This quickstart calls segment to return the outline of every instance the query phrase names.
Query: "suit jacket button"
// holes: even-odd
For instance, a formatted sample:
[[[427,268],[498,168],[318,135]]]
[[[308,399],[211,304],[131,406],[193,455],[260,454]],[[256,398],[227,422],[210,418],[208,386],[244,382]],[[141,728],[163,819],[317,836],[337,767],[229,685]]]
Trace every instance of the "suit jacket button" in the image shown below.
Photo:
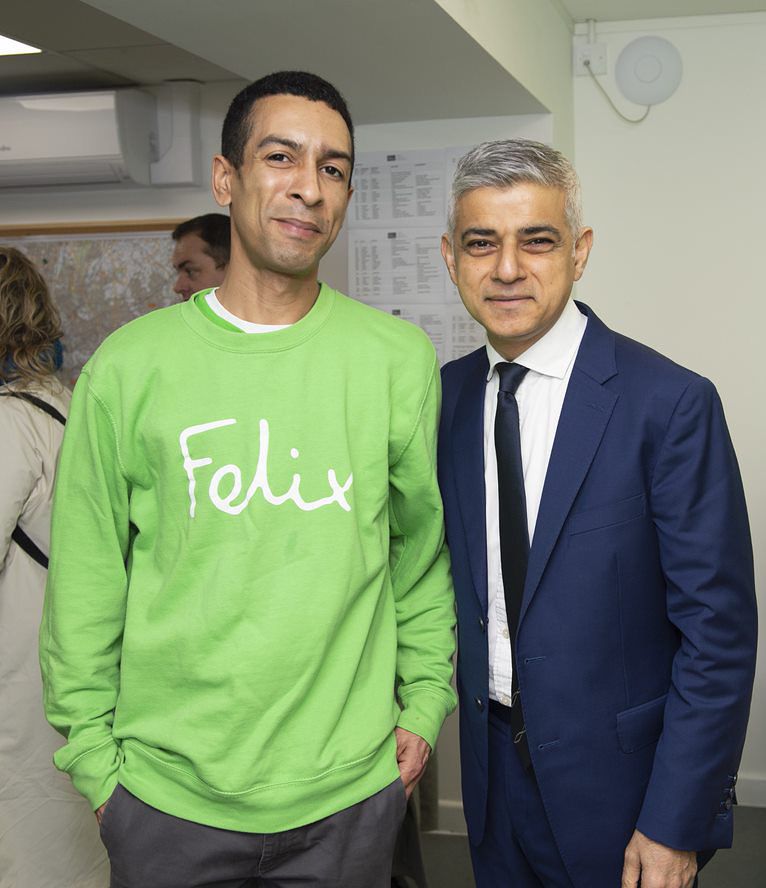
[[[727,798],[724,804],[724,808],[725,807],[727,811],[731,809],[733,803],[731,798]]]
[[[478,621],[480,629],[483,633],[485,631],[486,625],[485,621],[483,617],[480,617]]]
[[[481,698],[476,696],[475,701],[478,710],[481,712],[484,710],[484,704]]]

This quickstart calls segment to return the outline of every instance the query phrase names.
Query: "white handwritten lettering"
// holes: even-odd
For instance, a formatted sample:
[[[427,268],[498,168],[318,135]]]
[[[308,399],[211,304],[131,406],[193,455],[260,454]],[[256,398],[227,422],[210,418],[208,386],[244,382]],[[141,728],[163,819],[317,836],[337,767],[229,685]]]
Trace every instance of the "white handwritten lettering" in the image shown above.
[[[311,511],[336,503],[345,511],[352,511],[346,495],[353,482],[353,475],[349,474],[344,484],[340,484],[334,469],[327,469],[327,479],[331,492],[328,496],[312,501],[305,501],[300,493],[301,475],[297,473],[293,474],[290,486],[286,492],[278,495],[272,491],[268,477],[268,461],[270,441],[269,421],[261,419],[259,423],[259,452],[254,476],[242,500],[237,502],[242,490],[242,470],[236,464],[226,464],[216,469],[209,483],[208,494],[211,502],[219,511],[238,516],[245,508],[260,489],[265,501],[277,507],[290,500],[302,511]],[[189,481],[190,517],[196,517],[196,485],[195,470],[212,464],[212,457],[191,458],[189,447],[189,437],[236,423],[236,419],[228,419],[192,426],[182,431],[180,437],[180,446],[184,458],[183,465]],[[227,493],[222,493],[221,486],[225,479],[229,479],[230,486]],[[292,448],[289,455],[294,459],[299,458],[299,450]]]
[[[192,436],[213,429],[236,424],[236,419],[228,419],[191,426],[181,432],[179,439],[181,450],[184,457],[183,465],[189,481],[190,516],[194,518],[196,509],[196,500],[195,495],[196,483],[194,475],[194,469],[211,464],[213,459],[207,457],[195,460],[191,458],[188,446],[188,439]]]

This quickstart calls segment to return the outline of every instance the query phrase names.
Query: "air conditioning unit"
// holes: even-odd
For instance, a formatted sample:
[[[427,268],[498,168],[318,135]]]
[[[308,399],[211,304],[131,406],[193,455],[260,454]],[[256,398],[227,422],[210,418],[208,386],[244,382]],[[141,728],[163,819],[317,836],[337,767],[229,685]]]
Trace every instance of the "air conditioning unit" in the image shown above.
[[[151,163],[157,159],[157,120],[154,96],[137,88],[106,91],[0,97],[0,187],[17,187],[131,182],[146,185],[151,183]]]

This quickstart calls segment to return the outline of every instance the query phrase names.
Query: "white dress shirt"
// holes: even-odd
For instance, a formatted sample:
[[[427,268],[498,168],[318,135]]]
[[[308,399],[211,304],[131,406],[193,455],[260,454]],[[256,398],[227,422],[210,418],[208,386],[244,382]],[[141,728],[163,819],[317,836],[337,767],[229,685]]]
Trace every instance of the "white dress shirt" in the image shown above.
[[[557,427],[572,369],[588,320],[570,299],[558,320],[544,336],[517,358],[515,362],[529,368],[516,393],[520,422],[520,435],[529,538],[533,539],[545,478]],[[488,589],[489,696],[508,707],[511,702],[512,661],[503,585],[500,550],[498,486],[494,431],[499,381],[496,365],[506,360],[488,343],[486,347],[489,363],[484,409],[484,450],[486,509]]]

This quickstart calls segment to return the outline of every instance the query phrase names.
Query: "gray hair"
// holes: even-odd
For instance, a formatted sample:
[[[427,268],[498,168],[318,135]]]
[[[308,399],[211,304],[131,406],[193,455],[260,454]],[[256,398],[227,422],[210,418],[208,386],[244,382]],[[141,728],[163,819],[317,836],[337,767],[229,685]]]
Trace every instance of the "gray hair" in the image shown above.
[[[573,236],[577,238],[582,228],[582,215],[579,180],[576,171],[568,159],[560,152],[542,143],[521,138],[485,142],[473,148],[459,160],[452,184],[448,212],[448,230],[450,238],[454,232],[456,209],[459,200],[466,192],[482,187],[509,188],[521,183],[534,183],[563,190],[565,196],[565,215]]]

